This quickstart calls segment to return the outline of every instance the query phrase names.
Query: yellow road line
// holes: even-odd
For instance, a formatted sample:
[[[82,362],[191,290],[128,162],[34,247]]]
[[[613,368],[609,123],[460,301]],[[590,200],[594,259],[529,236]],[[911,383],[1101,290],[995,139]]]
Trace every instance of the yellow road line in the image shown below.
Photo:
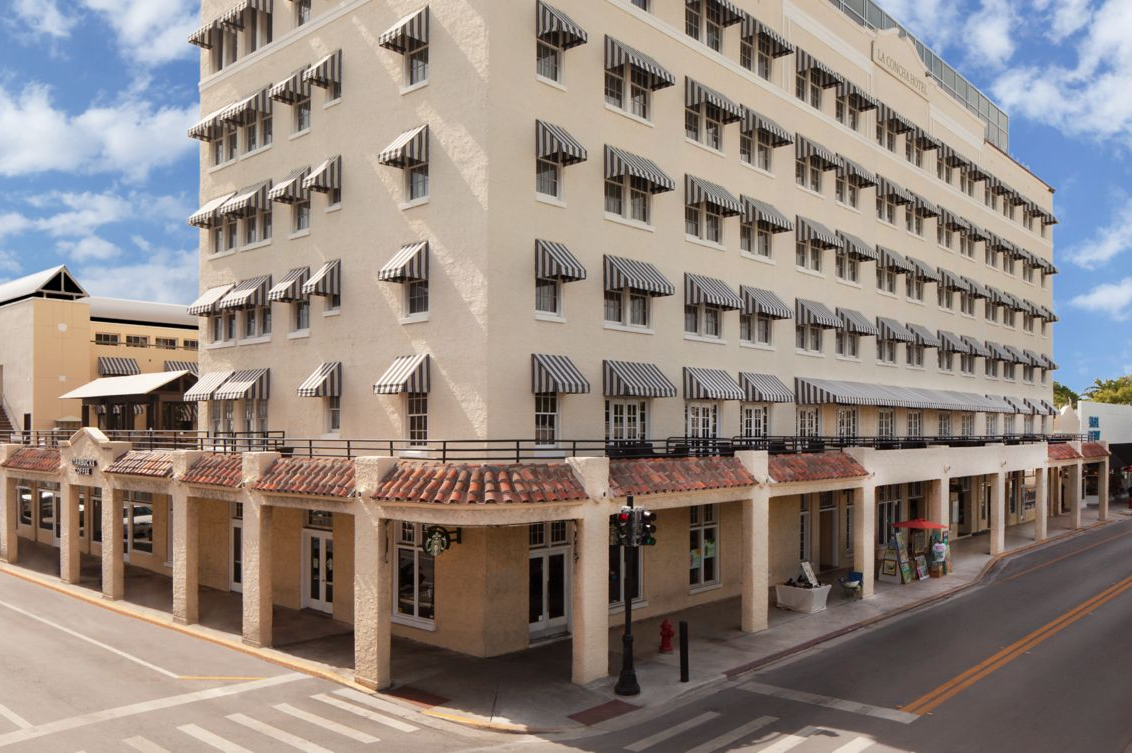
[[[1000,582],[1009,582],[1031,572],[1038,570],[1106,543],[1117,539],[1128,538],[1128,534],[1123,533],[1103,539],[1087,546],[1082,547],[1071,552],[1048,561],[1019,572],[1005,579]]]

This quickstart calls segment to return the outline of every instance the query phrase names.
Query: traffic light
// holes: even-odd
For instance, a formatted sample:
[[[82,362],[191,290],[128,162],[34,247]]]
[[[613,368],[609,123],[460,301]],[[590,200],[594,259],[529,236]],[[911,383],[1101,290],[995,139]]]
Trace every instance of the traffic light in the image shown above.
[[[637,540],[641,545],[650,546],[656,544],[655,534],[657,530],[655,522],[657,518],[656,513],[644,509],[636,510],[637,518]]]
[[[620,545],[633,545],[634,523],[634,509],[624,505],[619,512],[613,516],[613,524],[616,543]]]

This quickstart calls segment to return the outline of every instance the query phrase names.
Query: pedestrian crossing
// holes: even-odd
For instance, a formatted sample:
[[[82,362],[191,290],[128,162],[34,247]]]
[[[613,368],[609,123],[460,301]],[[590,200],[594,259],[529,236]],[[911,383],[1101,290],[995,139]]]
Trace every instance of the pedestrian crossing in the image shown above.
[[[886,753],[898,751],[868,737],[830,727],[811,725],[792,730],[790,725],[784,725],[778,717],[766,715],[742,723],[720,732],[721,723],[728,721],[720,712],[705,711],[699,714],[659,730],[651,726],[649,735],[622,744],[622,749],[631,753],[739,753]]]

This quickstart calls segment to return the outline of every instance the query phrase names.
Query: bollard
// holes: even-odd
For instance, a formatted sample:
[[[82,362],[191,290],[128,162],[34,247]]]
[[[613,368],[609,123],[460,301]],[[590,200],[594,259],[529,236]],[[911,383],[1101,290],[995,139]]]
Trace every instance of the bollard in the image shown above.
[[[688,623],[683,620],[679,622],[679,641],[680,663],[680,682],[685,683],[689,682],[689,657],[688,634]]]

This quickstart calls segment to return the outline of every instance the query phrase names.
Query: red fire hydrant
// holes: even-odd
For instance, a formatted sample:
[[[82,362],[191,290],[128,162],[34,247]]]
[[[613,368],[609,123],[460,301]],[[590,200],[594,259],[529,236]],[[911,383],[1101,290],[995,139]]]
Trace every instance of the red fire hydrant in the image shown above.
[[[659,648],[659,653],[673,653],[673,648],[671,640],[675,633],[674,629],[668,619],[664,619],[660,627],[661,642]]]

